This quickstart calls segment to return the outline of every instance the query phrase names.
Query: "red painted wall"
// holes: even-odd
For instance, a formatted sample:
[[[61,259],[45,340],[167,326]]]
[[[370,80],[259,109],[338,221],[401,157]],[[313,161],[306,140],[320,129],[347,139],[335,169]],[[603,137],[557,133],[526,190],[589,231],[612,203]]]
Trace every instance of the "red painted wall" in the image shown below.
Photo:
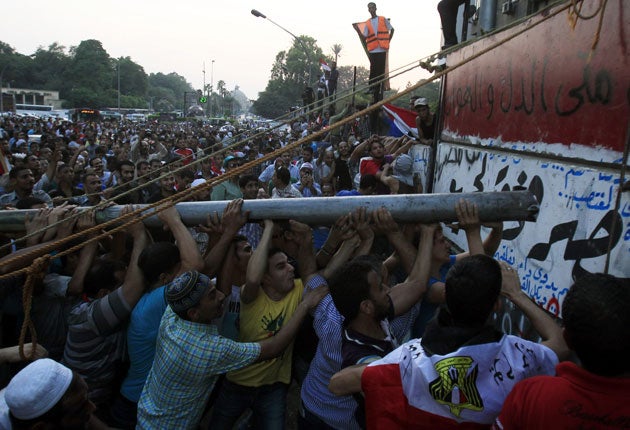
[[[582,20],[572,29],[565,11],[466,65],[447,74],[444,104],[444,129],[460,134],[491,138],[501,137],[503,142],[537,142],[585,145],[623,151],[630,113],[630,3],[622,0],[610,0],[606,4],[602,29],[597,47],[589,58],[590,50],[596,31],[599,17],[587,21]],[[544,17],[540,15],[514,28],[480,41],[449,55],[448,64],[455,64]],[[600,1],[584,1],[583,14],[591,14]]]

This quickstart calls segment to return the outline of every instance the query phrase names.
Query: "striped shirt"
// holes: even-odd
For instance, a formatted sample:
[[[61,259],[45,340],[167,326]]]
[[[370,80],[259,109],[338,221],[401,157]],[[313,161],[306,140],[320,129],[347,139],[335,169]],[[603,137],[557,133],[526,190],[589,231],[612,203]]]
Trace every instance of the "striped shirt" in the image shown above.
[[[323,298],[315,309],[314,316],[314,328],[319,340],[316,352],[301,388],[301,399],[306,409],[332,427],[338,429],[360,429],[355,419],[354,414],[357,404],[352,396],[336,396],[329,391],[328,384],[332,376],[342,369],[342,352],[343,318],[336,308],[329,293]],[[391,326],[392,332],[399,341],[404,337],[418,313],[419,304],[416,304],[412,309],[403,315],[393,320]],[[327,281],[321,275],[314,275],[306,285],[307,290],[311,290],[320,285],[327,285]]]
[[[131,313],[132,307],[124,300],[122,288],[118,288],[103,298],[81,303],[72,309],[68,318],[68,333],[62,363],[81,375],[87,383],[90,400],[97,404],[108,401],[114,392],[112,385],[118,371],[120,362],[125,354],[125,333],[123,328]]]
[[[239,343],[220,336],[215,325],[197,323],[184,320],[175,314],[169,306],[164,313],[160,326],[154,361],[141,395],[138,407],[138,420],[137,429],[196,429],[202,416],[205,406],[219,374],[244,367],[256,361],[260,354],[260,343]]]

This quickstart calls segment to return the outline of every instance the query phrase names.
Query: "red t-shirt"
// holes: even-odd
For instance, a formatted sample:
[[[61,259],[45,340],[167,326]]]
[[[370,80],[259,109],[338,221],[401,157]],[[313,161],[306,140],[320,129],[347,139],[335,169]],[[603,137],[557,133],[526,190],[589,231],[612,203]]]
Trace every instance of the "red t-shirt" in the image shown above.
[[[630,428],[630,378],[609,378],[595,375],[570,362],[563,362],[556,366],[557,376],[538,376],[519,382],[510,393],[493,428],[509,430],[520,429],[588,429],[597,430]]]

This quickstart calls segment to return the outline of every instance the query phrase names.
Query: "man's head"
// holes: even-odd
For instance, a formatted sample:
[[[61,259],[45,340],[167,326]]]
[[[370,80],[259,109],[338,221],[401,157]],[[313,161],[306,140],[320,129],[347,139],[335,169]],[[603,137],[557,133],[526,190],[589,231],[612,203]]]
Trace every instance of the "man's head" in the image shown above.
[[[164,285],[172,281],[180,268],[181,261],[180,252],[177,246],[169,242],[156,242],[146,247],[141,253],[138,259],[138,266],[141,270],[144,276],[146,282],[148,286],[159,285]]]
[[[99,157],[95,157],[90,160],[90,165],[99,176],[103,176],[103,160]]]
[[[312,147],[310,146],[304,146],[302,150],[302,156],[303,162],[307,162],[311,163],[313,159],[313,156],[314,152]]]
[[[269,287],[282,294],[285,294],[291,291],[294,287],[294,280],[295,278],[293,266],[289,263],[287,255],[278,248],[273,248],[268,252],[267,268],[262,280],[263,287]]]
[[[241,270],[246,271],[248,263],[253,251],[252,247],[249,243],[246,236],[241,235],[237,235],[233,238],[232,242],[234,245],[234,251],[236,259],[236,263]]]
[[[101,180],[98,174],[93,170],[92,170],[84,175],[83,183],[83,187],[87,195],[88,194],[93,194],[102,192],[101,186],[102,188]]]
[[[376,5],[374,2],[370,2],[367,6],[370,14],[373,18],[376,16]]]
[[[308,162],[304,162],[301,166],[299,172],[301,182],[303,183],[307,180],[312,182],[313,170],[313,166],[312,164]]]
[[[626,374],[630,369],[630,362],[628,358],[630,351],[630,286],[627,282],[613,276],[601,274],[589,274],[578,279],[568,292],[562,306],[562,315],[564,326],[564,337],[569,347],[575,351],[583,366],[587,370],[598,375],[610,377]]]
[[[462,326],[480,326],[485,324],[494,308],[501,291],[502,279],[500,264],[489,256],[480,254],[466,257],[458,261],[447,273],[445,283],[446,304],[455,324]]]
[[[32,193],[35,182],[33,173],[28,167],[24,166],[14,167],[9,173],[9,178],[11,183],[16,191],[20,194],[29,195]]]
[[[221,291],[217,290],[215,285],[207,276],[196,271],[187,271],[180,275],[167,285],[166,290],[166,299],[168,304],[177,315],[182,319],[198,323],[207,324],[211,324],[212,320],[222,315],[225,296]]]
[[[384,319],[389,314],[390,302],[388,295],[389,289],[385,282],[385,272],[381,261],[375,256],[362,256],[347,263],[336,271],[332,277],[329,284],[330,293],[336,307],[345,320],[345,324],[349,323],[361,314],[368,316],[377,321]]]
[[[372,140],[368,143],[368,147],[367,147],[369,155],[376,160],[380,160],[384,158],[385,154],[385,149],[383,143],[377,138],[372,138]]]
[[[34,173],[39,173],[40,169],[40,161],[37,155],[32,154],[27,156],[26,161],[26,166]]]
[[[42,428],[85,429],[96,407],[88,398],[87,391],[88,387],[84,380],[76,373],[56,361],[47,358],[43,358],[33,362],[20,371],[11,381],[5,390],[5,399],[10,411],[10,417],[13,428]]]
[[[414,109],[418,114],[421,119],[425,119],[429,116],[430,112],[430,111],[427,99],[422,97],[418,97],[414,102]]]
[[[72,184],[74,180],[74,170],[70,165],[64,164],[57,167],[57,183]]]
[[[370,174],[366,174],[361,176],[359,187],[359,192],[363,195],[373,195],[376,193],[376,189],[378,181],[374,175]]]
[[[258,179],[253,175],[243,175],[239,177],[239,187],[243,195],[243,199],[256,199],[259,187],[258,184]]]
[[[136,163],[137,175],[139,178],[149,174],[150,170],[151,170],[149,162],[145,160],[141,160]]]
[[[124,160],[119,163],[119,168],[121,177],[121,181],[123,184],[131,182],[133,180],[135,173],[135,166],[133,162],[129,160]]]
[[[285,166],[276,168],[275,173],[273,177],[274,185],[279,188],[283,188],[287,187],[290,183],[291,178],[290,177],[290,172]]]
[[[333,184],[329,182],[321,184],[321,188],[322,192],[322,196],[327,197],[331,197],[335,195],[335,190]]]
[[[175,183],[175,179],[174,175],[170,174],[166,174],[168,175],[162,177],[160,180],[160,188],[162,192],[162,193],[169,194],[174,192],[176,190],[174,189]]]

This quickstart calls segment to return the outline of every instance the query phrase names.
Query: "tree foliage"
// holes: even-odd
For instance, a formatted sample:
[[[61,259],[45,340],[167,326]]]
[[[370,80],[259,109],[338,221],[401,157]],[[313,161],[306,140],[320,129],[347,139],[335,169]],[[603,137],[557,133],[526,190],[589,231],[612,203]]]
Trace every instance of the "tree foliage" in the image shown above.
[[[40,46],[34,54],[28,56],[16,52],[14,48],[0,40],[0,72],[4,86],[53,90],[60,91],[60,98],[65,100],[65,107],[92,107],[99,108],[116,106],[118,101],[118,74],[120,70],[120,106],[125,107],[146,108],[152,101],[154,107],[170,111],[182,106],[184,92],[193,90],[191,85],[181,76],[175,73],[147,75],[143,67],[135,62],[129,57],[111,58],[99,40],[89,39],[67,49],[55,41],[46,48]]]

